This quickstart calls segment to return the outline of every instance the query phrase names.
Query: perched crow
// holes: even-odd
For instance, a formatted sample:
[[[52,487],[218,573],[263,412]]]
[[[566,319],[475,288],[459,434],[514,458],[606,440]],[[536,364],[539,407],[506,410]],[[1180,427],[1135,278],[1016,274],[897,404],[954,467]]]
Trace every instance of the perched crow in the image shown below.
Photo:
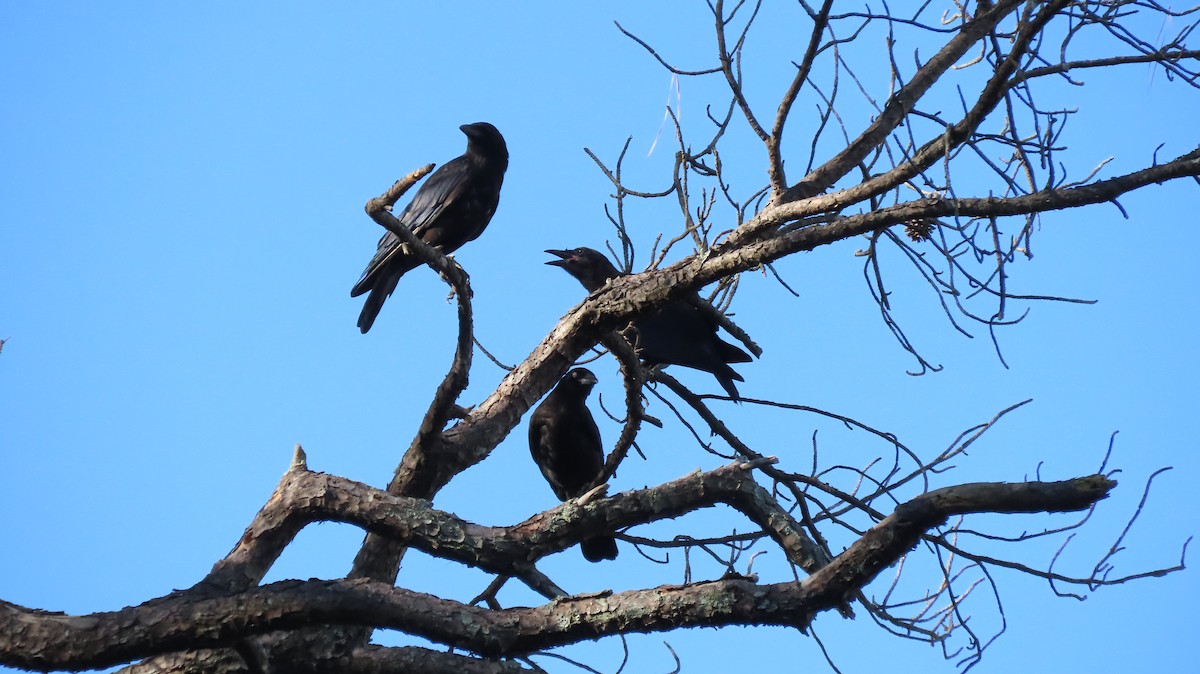
[[[717,335],[718,324],[686,299],[678,299],[667,304],[659,310],[637,317],[633,323],[637,333],[633,337],[634,345],[641,358],[649,365],[679,365],[712,373],[731,398],[738,401],[739,395],[733,380],[744,381],[743,377],[730,367],[729,363],[749,362],[752,358],[740,348],[724,341]],[[577,248],[572,250],[546,250],[559,258],[545,264],[561,267],[577,279],[590,293],[603,287],[607,280],[622,275],[603,254],[589,248]]]
[[[426,243],[447,254],[478,237],[484,230],[496,210],[505,171],[508,164],[508,153],[504,139],[495,127],[484,121],[459,127],[468,138],[467,151],[461,156],[449,161],[434,172],[419,189],[398,219]],[[392,294],[401,276],[420,265],[420,261],[409,253],[394,234],[387,232],[379,239],[376,253],[351,291],[351,298],[370,292],[357,322],[362,334],[369,331],[386,298]]]
[[[557,497],[563,501],[582,495],[584,488],[601,473],[604,463],[604,453],[598,429],[585,401],[597,379],[588,369],[578,368],[567,373],[556,387],[532,413],[529,425],[529,441],[532,457]],[[592,562],[617,558],[618,551],[614,537],[603,535],[582,541],[580,546],[585,558]]]

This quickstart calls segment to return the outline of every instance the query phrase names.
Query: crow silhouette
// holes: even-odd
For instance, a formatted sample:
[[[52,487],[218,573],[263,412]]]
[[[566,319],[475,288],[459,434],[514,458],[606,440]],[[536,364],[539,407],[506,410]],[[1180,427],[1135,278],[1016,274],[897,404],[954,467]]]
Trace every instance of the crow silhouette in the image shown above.
[[[424,182],[398,219],[423,241],[445,253],[452,252],[482,234],[496,210],[505,171],[508,164],[508,154],[504,138],[492,124],[478,122],[459,127],[468,138],[467,152],[440,167]],[[392,232],[386,232],[379,240],[376,253],[351,291],[351,298],[369,292],[357,324],[363,334],[370,330],[385,300],[392,294],[399,280],[405,273],[421,264]]]
[[[657,310],[637,317],[633,320],[634,334],[630,336],[638,355],[649,365],[678,365],[712,373],[732,399],[739,400],[739,393],[733,381],[744,381],[743,377],[731,368],[729,363],[751,362],[751,357],[740,348],[724,341],[717,334],[718,324],[685,298],[672,301]],[[607,280],[623,275],[603,254],[591,248],[582,247],[569,250],[546,250],[559,258],[545,264],[561,267],[578,280],[590,293],[604,287]]]
[[[586,399],[597,380],[588,369],[578,368],[568,372],[531,415],[529,426],[529,446],[534,460],[557,497],[562,501],[580,496],[585,488],[601,473],[604,463],[604,453],[598,428],[586,404]],[[615,559],[619,553],[613,536],[602,535],[583,540],[580,545],[584,557],[591,562]]]

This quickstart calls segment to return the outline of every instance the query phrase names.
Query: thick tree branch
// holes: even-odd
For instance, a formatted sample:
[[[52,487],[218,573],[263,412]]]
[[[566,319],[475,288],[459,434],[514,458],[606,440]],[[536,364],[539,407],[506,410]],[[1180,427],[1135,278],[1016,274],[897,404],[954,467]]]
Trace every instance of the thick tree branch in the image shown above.
[[[320,624],[365,625],[397,629],[485,656],[514,655],[617,633],[658,631],[690,626],[783,625],[805,630],[815,614],[839,605],[883,569],[899,560],[926,532],[956,514],[983,512],[1064,512],[1085,509],[1107,496],[1117,483],[1097,474],[1056,483],[979,483],[938,489],[903,504],[824,568],[803,581],[760,586],[744,580],[715,581],[561,600],[533,608],[489,610],[365,580],[315,581],[286,581],[227,596],[212,596],[211,592],[185,591],[120,611],[73,617],[36,611],[5,602],[0,603],[0,664],[30,668],[77,669],[103,667],[180,649],[228,646],[255,634]]]
[[[349,653],[324,657],[306,653],[297,656],[287,663],[287,674],[327,674],[332,671],[341,674],[394,674],[398,672],[419,672],[423,674],[514,674],[535,672],[510,659],[486,659],[417,647],[386,647],[368,645],[352,649]],[[215,671],[257,674],[256,670],[249,669],[243,656],[232,648],[198,649],[152,657],[119,670],[117,674],[211,674]]]
[[[418,549],[430,555],[520,579],[548,597],[566,595],[534,569],[533,563],[545,556],[572,547],[599,530],[611,530],[670,518],[720,503],[728,504],[762,527],[804,569],[813,572],[825,561],[782,507],[750,477],[749,469],[775,461],[762,457],[750,463],[736,463],[704,473],[697,473],[654,487],[626,492],[581,506],[569,501],[512,526],[481,526],[431,507],[427,501],[393,495],[344,478],[300,469],[290,470],[232,552],[196,587],[208,592],[242,591],[258,583],[274,561],[302,528],[311,522],[336,521],[357,525],[393,542]]]
[[[347,656],[332,659],[326,662],[314,663],[313,672],[337,672],[341,674],[394,674],[398,672],[419,672],[423,674],[514,674],[537,671],[523,666],[515,660],[480,659],[458,654],[415,647],[388,648],[370,645],[357,649]]]

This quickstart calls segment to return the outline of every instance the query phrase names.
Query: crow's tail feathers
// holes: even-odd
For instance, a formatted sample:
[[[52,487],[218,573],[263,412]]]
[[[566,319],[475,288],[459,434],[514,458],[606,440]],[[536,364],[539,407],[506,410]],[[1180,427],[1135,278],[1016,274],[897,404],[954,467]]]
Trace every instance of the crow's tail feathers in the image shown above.
[[[403,272],[384,278],[378,279],[374,287],[372,287],[361,312],[357,324],[360,330],[364,334],[370,330],[385,301],[393,292]]]
[[[369,331],[378,315],[387,296],[378,289],[373,289],[367,299],[360,314],[357,324],[363,335]]]
[[[737,346],[728,343],[718,338],[717,341],[720,354],[723,361],[727,363],[740,363],[752,361],[752,356]]]
[[[610,536],[598,536],[583,541],[579,544],[584,557],[590,562],[596,563],[605,560],[613,560],[617,558],[618,554],[618,550],[615,539]]]
[[[744,381],[742,377],[730,368],[726,367],[726,371],[722,372],[714,373],[718,381],[729,396],[736,402],[740,401],[739,392],[733,380]]]

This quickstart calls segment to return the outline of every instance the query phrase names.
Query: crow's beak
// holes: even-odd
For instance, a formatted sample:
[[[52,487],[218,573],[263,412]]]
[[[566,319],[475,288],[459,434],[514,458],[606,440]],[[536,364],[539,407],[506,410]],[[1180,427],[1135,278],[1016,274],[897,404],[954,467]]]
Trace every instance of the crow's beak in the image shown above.
[[[578,379],[579,383],[590,386],[595,385],[598,381],[595,376],[590,373],[585,371],[586,372],[581,372]]]
[[[554,260],[546,262],[545,264],[553,266],[565,267],[568,263],[568,261],[573,255],[572,251],[566,250],[561,250],[549,249],[544,251],[545,252],[556,256],[563,259]]]

